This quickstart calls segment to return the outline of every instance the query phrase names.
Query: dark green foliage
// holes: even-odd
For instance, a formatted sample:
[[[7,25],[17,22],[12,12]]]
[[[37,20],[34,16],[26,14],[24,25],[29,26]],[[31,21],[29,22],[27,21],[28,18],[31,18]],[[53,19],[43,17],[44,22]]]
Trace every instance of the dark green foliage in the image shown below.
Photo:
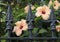
[[[24,7],[29,3],[33,4],[37,8],[39,6],[44,4],[41,2],[41,0],[10,0],[11,5],[13,3],[13,5],[10,6],[12,7],[13,23],[12,23],[12,30],[14,26],[14,24],[17,21],[21,20],[21,19],[26,19],[26,15],[28,14],[24,12]],[[42,36],[42,37],[49,36],[50,37],[51,36],[51,32],[50,32],[50,22],[48,22],[44,20],[40,17],[34,19],[34,27],[32,31],[33,32],[33,36],[38,36],[41,37]],[[6,20],[5,19],[6,19],[7,4],[8,4],[8,0],[0,0],[0,5],[1,7],[0,7],[0,10],[2,10],[0,11],[0,37],[6,37],[7,34],[6,34],[5,29],[6,29]],[[56,16],[56,19],[60,21],[60,9],[57,11],[54,12]],[[20,37],[28,37],[29,36],[29,32],[28,31],[23,31],[22,35]],[[46,5],[48,4],[49,0],[46,0],[44,1]],[[12,37],[17,37],[15,33],[12,33]],[[36,13],[36,10],[31,11],[35,14]],[[56,22],[56,25],[59,25],[59,23]],[[56,31],[57,35],[60,35],[60,33],[59,34]],[[5,42],[5,40],[2,40],[2,42]],[[3,11],[1,14],[1,11]],[[21,42],[24,42],[21,40]],[[37,42],[37,41],[34,41],[34,42]],[[3,3],[2,5],[1,3]],[[3,12],[5,12],[4,14]],[[44,42],[46,42],[46,40]],[[37,34],[37,35],[34,35]],[[14,40],[11,40],[14,41]],[[16,42],[17,42],[17,39]],[[39,32],[37,33],[37,32]],[[59,40],[58,41],[59,42]],[[45,22],[44,21],[45,21]],[[39,41],[38,42],[39,42]]]

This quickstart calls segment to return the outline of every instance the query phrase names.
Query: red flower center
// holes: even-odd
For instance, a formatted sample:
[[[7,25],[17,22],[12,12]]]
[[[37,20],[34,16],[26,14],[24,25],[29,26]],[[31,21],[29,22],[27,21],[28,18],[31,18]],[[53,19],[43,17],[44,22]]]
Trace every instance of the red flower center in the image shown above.
[[[42,10],[42,14],[45,14],[47,12],[43,11]]]
[[[56,6],[55,3],[54,6]]]
[[[20,29],[24,28],[22,27],[24,26],[20,26]]]

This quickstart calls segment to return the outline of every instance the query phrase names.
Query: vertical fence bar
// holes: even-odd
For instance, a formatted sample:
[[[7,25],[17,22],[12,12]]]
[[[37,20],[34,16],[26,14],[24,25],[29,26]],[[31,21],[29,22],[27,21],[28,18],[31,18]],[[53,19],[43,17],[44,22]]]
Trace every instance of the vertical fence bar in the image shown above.
[[[12,10],[10,4],[8,4],[8,7],[6,17],[6,27],[7,37],[9,38],[11,35],[12,25],[11,27],[12,19]],[[7,42],[11,42],[11,40],[7,40]]]
[[[52,38],[56,37],[56,33],[55,30],[56,26],[55,22],[56,24],[56,19],[54,13],[54,9],[52,5],[51,12],[51,18],[50,16],[51,21],[50,26],[51,30]],[[56,42],[56,40],[52,39],[51,42]]]
[[[41,4],[44,5],[46,4],[44,0],[41,0]]]
[[[32,14],[31,5],[29,2],[28,6],[29,4],[29,9],[28,14],[26,18],[28,23],[28,27],[29,35],[30,39],[33,35],[32,34],[33,26],[34,18],[34,14]],[[32,41],[33,40],[29,41],[32,42]]]
[[[1,22],[1,11],[0,13],[0,24]],[[1,38],[1,34],[0,36]],[[0,41],[1,42],[1,39]]]
[[[45,5],[45,0],[41,0],[41,4],[44,5]],[[43,40],[40,40],[40,42],[44,42],[44,38]]]

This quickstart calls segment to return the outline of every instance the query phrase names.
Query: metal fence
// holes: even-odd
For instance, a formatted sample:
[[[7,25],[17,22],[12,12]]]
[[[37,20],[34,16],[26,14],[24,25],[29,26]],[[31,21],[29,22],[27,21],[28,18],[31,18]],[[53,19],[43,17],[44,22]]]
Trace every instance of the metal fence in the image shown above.
[[[12,34],[11,34],[12,32],[11,31],[13,30],[11,29],[13,27],[11,25],[13,21],[12,10],[10,3],[7,5],[8,8],[7,8],[7,14],[6,14],[6,32],[7,32],[8,36],[5,38],[4,37],[0,37],[0,40],[6,40],[6,42],[17,42],[15,40],[17,40],[18,42],[43,42],[43,40],[46,40],[47,42],[56,42],[56,40],[59,40],[58,42],[60,42],[60,37],[58,37],[56,36],[56,30],[55,30],[56,24],[55,24],[57,20],[56,20],[56,16],[54,15],[54,9],[53,9],[53,6],[51,10],[51,17],[50,17],[50,20],[48,22],[50,22],[50,27],[51,28],[50,31],[51,31],[51,37],[38,37],[37,34],[35,34],[36,36],[34,36],[32,35],[33,25],[34,24],[34,18],[36,17],[33,14],[31,9],[31,7],[29,2],[29,11],[28,14],[27,13],[26,19],[28,23],[28,28],[29,28],[28,31],[30,35],[29,35],[29,37],[23,37],[23,38],[20,38],[20,37],[13,37]],[[36,40],[34,41],[34,40]],[[0,12],[1,13],[1,12]],[[1,41],[0,42],[1,42]]]

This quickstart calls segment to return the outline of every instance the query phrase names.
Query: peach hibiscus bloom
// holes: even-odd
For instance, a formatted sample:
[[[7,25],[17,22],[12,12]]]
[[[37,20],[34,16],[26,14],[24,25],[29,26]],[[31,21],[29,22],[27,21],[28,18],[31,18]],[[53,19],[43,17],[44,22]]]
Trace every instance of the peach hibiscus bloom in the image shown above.
[[[29,6],[29,5],[27,5],[24,9],[26,14],[27,12],[28,14]],[[31,9],[34,10],[36,8],[32,5],[31,4]]]
[[[21,21],[18,21],[14,24],[17,26],[14,26],[13,32],[15,32],[17,36],[21,35],[23,30],[27,30],[28,28],[28,23],[27,25],[26,20],[22,19]]]
[[[57,33],[58,32],[60,32],[60,25],[56,26]]]
[[[54,2],[54,9],[57,10],[58,10],[59,6],[60,8],[60,3],[56,0]],[[49,5],[48,3],[49,8],[53,2],[51,1],[53,0],[50,0]]]
[[[50,0],[48,6],[50,7],[52,3],[52,0]]]
[[[51,10],[50,10],[48,6],[44,5],[45,6],[41,6],[36,9],[36,11],[37,11],[35,15],[38,16],[36,17],[43,16],[41,17],[45,20],[49,19]]]
[[[56,0],[55,2],[54,0],[54,9],[56,9],[56,10],[60,7],[60,3]]]

